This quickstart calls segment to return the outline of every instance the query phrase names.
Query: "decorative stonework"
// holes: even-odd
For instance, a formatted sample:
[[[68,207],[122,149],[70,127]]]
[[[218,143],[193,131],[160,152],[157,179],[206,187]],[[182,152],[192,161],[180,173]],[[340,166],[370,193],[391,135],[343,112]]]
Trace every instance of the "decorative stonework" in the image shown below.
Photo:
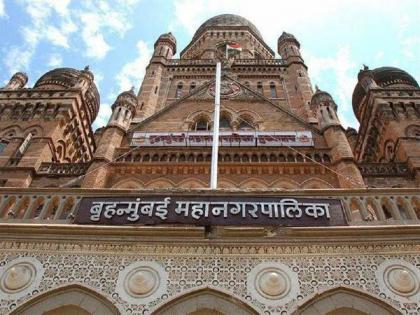
[[[42,264],[36,259],[31,257],[21,257],[4,264],[4,262],[0,262],[0,292],[3,291],[4,293],[3,297],[10,300],[18,298],[27,294],[38,287],[43,274]]]
[[[376,274],[380,287],[383,291],[383,293],[397,300],[405,302],[411,302],[418,301],[420,297],[420,270],[411,264],[403,260],[392,259],[383,262],[378,268]]]
[[[167,275],[162,266],[155,262],[145,261],[139,261],[131,264],[121,271],[118,277],[116,290],[122,299],[128,302],[139,304],[145,304],[156,299],[166,292]]]
[[[297,275],[287,266],[283,264],[275,262],[267,262],[256,265],[249,273],[247,279],[247,287],[250,294],[259,301],[267,305],[280,305],[285,304],[295,298],[299,292],[299,284]]]
[[[0,245],[0,266],[9,268],[20,257],[26,261],[35,259],[42,263],[45,272],[38,287],[31,289],[25,289],[26,295],[14,295],[0,302],[0,314],[7,314],[33,297],[58,287],[78,283],[93,289],[117,305],[123,314],[150,314],[163,305],[187,293],[206,288],[218,290],[248,304],[262,314],[292,314],[297,308],[299,302],[314,296],[319,292],[343,286],[366,292],[383,300],[404,314],[417,315],[420,311],[419,299],[401,297],[397,299],[382,287],[376,273],[383,262],[402,259],[412,266],[420,266],[420,246],[416,244],[365,244],[351,245],[347,244],[333,245],[225,245],[221,244],[203,245],[183,244],[169,245],[125,243],[119,242],[44,242],[2,241]],[[286,295],[288,284],[289,279],[291,288]],[[155,284],[156,280],[161,284],[156,288]]]

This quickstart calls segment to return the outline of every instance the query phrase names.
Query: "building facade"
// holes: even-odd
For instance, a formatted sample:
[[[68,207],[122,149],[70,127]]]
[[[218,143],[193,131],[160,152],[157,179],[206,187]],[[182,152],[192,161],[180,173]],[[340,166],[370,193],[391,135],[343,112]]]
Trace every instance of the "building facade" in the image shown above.
[[[420,305],[420,87],[407,71],[391,67],[360,70],[353,95],[353,110],[360,123],[359,130],[343,128],[337,115],[337,105],[331,95],[317,87],[313,91],[298,39],[285,31],[278,39],[278,59],[255,26],[240,16],[226,14],[214,17],[203,23],[176,60],[177,44],[173,33],[162,34],[158,39],[138,95],[132,90],[121,93],[114,102],[108,125],[93,132],[91,125],[99,111],[100,98],[90,69],[59,68],[46,73],[29,89],[25,73],[16,73],[0,91],[0,226],[0,314],[419,314]],[[222,61],[220,134],[218,189],[209,190],[216,61]]]

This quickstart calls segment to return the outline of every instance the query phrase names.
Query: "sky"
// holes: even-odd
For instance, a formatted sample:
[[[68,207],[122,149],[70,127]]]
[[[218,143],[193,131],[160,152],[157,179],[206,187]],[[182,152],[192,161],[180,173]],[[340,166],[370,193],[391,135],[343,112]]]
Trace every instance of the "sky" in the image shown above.
[[[394,66],[406,70],[420,83],[420,0],[331,0],[305,1],[261,0],[255,1],[241,0],[42,0],[0,0],[0,86],[5,85],[13,73],[24,70],[29,76],[28,86],[31,87],[42,74],[57,67],[70,67],[80,69],[89,64],[101,96],[101,108],[93,127],[98,128],[106,124],[111,111],[110,107],[119,93],[134,87],[138,91],[153,50],[153,45],[160,34],[171,31],[177,39],[177,52],[181,51],[190,41],[196,29],[205,21],[215,15],[226,13],[241,15],[251,21],[260,31],[267,44],[276,52],[277,39],[283,31],[294,34],[301,44],[301,51],[313,86],[317,85],[332,95],[338,105],[339,116],[343,125],[358,128],[358,123],[353,114],[351,103],[352,92],[357,81],[357,74],[364,63],[371,68],[383,66]]]

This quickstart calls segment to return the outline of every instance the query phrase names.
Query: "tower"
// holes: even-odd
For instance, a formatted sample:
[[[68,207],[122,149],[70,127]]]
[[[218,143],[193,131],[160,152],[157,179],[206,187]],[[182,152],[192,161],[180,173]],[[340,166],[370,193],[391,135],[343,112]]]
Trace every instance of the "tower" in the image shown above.
[[[112,113],[108,123],[99,140],[98,143],[97,149],[94,155],[93,162],[89,168],[88,172],[91,172],[89,176],[84,178],[83,187],[104,187],[108,176],[108,168],[101,166],[105,163],[112,161],[115,157],[116,148],[120,147],[123,139],[126,135],[136,111],[138,103],[133,87],[130,91],[122,92],[117,98],[112,107]]]
[[[419,100],[420,102],[419,86],[415,79],[406,71],[393,67],[381,67],[372,70],[365,66],[359,73],[358,82],[353,93],[353,110],[360,123],[360,129],[355,148],[355,155],[359,162],[389,163],[390,164],[401,163],[405,164],[415,177],[418,185],[420,185],[420,149],[418,145],[420,129]]]
[[[95,147],[91,125],[99,110],[99,94],[93,81],[93,75],[87,68],[81,71],[70,68],[59,68],[48,72],[37,80],[33,88],[24,88],[28,78],[23,72],[14,74],[6,87],[0,90],[0,126],[2,142],[2,153],[0,157],[0,164],[6,171],[2,173],[0,180],[7,186],[20,187],[26,187],[32,185],[36,173],[47,165],[67,162],[78,163],[88,162],[92,157]]]
[[[310,107],[317,117],[319,127],[323,135],[328,146],[331,150],[332,160],[335,165],[335,170],[342,176],[337,176],[341,187],[364,187],[363,179],[358,168],[350,145],[345,131],[340,122],[337,115],[337,106],[330,94],[320,90],[316,86],[316,91],[312,98]]]
[[[165,67],[168,62],[176,52],[176,38],[170,33],[165,33],[160,36],[155,43],[153,55],[149,64],[146,70],[145,76],[138,95],[138,105],[137,112],[140,119],[145,118],[151,115],[163,106],[162,101],[160,104],[157,100],[166,97],[165,93],[170,83],[169,79],[165,71]]]
[[[17,89],[24,88],[28,80],[28,78],[26,74],[22,72],[16,72],[11,78],[8,83],[4,88],[5,89]]]
[[[308,75],[306,66],[300,52],[300,42],[291,34],[284,31],[278,39],[278,52],[283,59],[287,67],[287,74],[286,87],[289,97],[289,101],[291,109],[300,116],[305,119],[310,123],[316,124],[316,119],[311,115],[309,107],[312,95],[311,83]]]

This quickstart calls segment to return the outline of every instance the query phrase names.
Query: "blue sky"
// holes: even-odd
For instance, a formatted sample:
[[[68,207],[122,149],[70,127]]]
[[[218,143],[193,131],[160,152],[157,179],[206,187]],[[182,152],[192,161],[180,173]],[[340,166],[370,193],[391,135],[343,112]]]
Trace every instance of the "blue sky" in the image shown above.
[[[52,68],[64,67],[82,68],[88,64],[94,74],[101,96],[101,110],[94,124],[95,129],[105,124],[111,111],[110,106],[120,92],[133,86],[138,90],[153,48],[154,42],[161,33],[170,31],[176,36],[179,52],[187,45],[196,29],[207,19],[222,12],[242,15],[255,24],[268,44],[275,50],[278,36],[284,31],[293,33],[301,43],[303,57],[309,68],[309,73],[312,83],[331,93],[339,107],[339,114],[344,126],[358,126],[351,107],[351,97],[359,69],[365,64],[372,68],[383,66],[395,66],[404,69],[420,81],[420,0],[341,0],[295,1],[263,0],[254,1],[242,0],[91,0],[0,0],[0,85],[7,83],[11,74],[17,71],[25,71],[29,77],[28,86],[32,86],[41,75]]]

